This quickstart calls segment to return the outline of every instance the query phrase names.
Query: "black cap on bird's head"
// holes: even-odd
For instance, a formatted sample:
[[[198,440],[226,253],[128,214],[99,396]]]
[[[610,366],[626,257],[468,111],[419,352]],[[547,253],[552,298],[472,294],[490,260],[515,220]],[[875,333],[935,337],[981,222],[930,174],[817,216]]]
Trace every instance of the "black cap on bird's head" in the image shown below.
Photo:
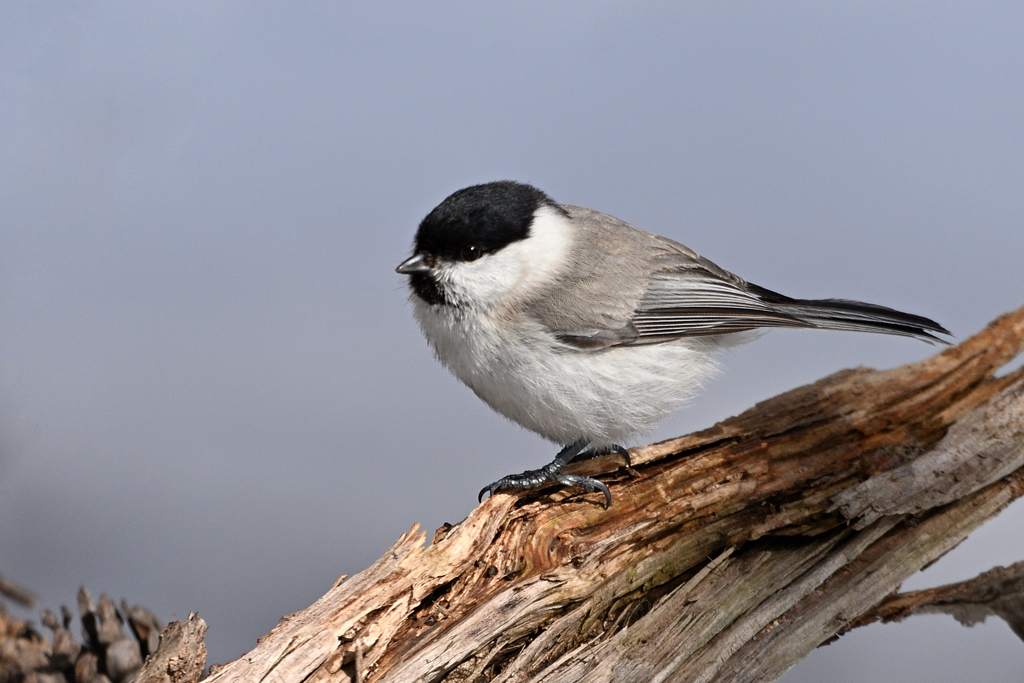
[[[562,209],[542,191],[529,185],[507,180],[471,186],[454,192],[429,213],[420,224],[414,242],[414,255],[397,267],[396,272],[411,276],[411,285],[416,293],[430,303],[444,303],[443,293],[439,291],[431,274],[433,267],[438,260],[450,262],[468,262],[498,251],[512,243],[525,239],[530,236],[530,227],[537,209],[545,205]]]
[[[497,251],[509,244],[528,238],[535,211],[543,205],[559,206],[543,192],[529,185],[511,181],[498,181],[464,188],[453,193],[427,215],[420,224],[415,239],[415,255],[423,256],[425,261],[432,257],[453,261],[470,261]],[[397,268],[400,273],[417,272],[407,267],[408,261]]]

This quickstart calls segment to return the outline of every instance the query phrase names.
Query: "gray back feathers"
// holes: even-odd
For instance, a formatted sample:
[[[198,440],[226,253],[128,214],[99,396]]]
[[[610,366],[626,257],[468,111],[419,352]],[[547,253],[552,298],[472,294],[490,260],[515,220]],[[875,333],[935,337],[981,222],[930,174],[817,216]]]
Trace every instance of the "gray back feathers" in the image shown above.
[[[930,319],[875,305],[838,299],[812,300],[793,299],[751,284],[702,257],[680,243],[638,229],[607,214],[576,206],[564,206],[575,227],[575,243],[559,280],[528,303],[530,314],[564,342],[580,349],[599,349],[611,346],[661,343],[682,338],[734,333],[765,327],[796,327],[885,333],[944,343],[932,333],[950,334]]]

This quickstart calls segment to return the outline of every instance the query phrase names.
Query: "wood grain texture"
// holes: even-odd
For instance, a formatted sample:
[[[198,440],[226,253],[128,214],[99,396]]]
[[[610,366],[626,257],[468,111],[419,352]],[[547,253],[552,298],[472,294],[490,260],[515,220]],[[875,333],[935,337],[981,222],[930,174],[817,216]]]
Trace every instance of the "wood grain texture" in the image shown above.
[[[153,655],[149,656],[134,680],[134,683],[196,683],[202,675],[206,664],[207,653],[204,639],[207,628],[205,621],[194,612],[184,621],[171,623],[161,632],[159,646]]]
[[[613,504],[605,511],[600,495],[554,490],[489,498],[457,526],[440,530],[429,547],[416,525],[367,570],[338,583],[310,608],[286,617],[252,652],[217,671],[208,681],[302,681],[768,681],[777,678],[813,648],[835,636],[892,594],[903,580],[943,554],[1024,492],[1021,441],[1024,425],[1024,369],[998,379],[993,374],[1024,349],[1023,309],[1001,317],[976,336],[921,362],[886,371],[850,369],[768,400],[703,432],[632,450],[633,468],[623,469],[615,456],[580,464],[572,471],[600,475],[612,490]]]

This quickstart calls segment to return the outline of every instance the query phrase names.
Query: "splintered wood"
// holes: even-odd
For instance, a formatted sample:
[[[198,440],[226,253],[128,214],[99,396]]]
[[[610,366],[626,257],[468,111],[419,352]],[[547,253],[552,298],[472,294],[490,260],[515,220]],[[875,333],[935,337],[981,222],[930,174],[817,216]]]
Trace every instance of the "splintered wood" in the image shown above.
[[[574,466],[578,473],[600,473],[613,492],[612,506],[605,511],[600,495],[557,490],[489,498],[457,526],[439,531],[430,547],[416,526],[370,568],[336,585],[310,608],[286,617],[252,652],[220,669],[208,681],[274,681],[502,681],[770,681],[884,601],[908,577],[943,554],[1024,492],[1024,368],[999,379],[993,375],[1024,348],[1024,308],[997,320],[979,334],[920,363],[885,371],[850,369],[779,396],[702,432],[631,451],[632,469],[613,456]]]

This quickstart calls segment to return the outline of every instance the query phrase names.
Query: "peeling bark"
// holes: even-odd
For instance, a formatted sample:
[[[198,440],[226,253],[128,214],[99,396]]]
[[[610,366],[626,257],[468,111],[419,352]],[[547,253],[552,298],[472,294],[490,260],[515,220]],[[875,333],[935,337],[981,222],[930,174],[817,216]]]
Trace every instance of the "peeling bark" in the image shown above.
[[[571,471],[602,476],[613,492],[612,506],[605,511],[600,495],[558,490],[490,497],[457,526],[439,530],[429,547],[416,525],[367,570],[338,583],[310,608],[286,617],[252,652],[218,670],[209,681],[298,681],[770,681],[779,676],[813,649],[867,616],[908,577],[955,546],[974,529],[1024,493],[1024,369],[998,379],[993,374],[1024,349],[1024,311],[1005,315],[969,340],[921,362],[887,371],[847,370],[768,400],[707,430],[631,451],[632,468],[622,468],[614,456],[583,463]]]

